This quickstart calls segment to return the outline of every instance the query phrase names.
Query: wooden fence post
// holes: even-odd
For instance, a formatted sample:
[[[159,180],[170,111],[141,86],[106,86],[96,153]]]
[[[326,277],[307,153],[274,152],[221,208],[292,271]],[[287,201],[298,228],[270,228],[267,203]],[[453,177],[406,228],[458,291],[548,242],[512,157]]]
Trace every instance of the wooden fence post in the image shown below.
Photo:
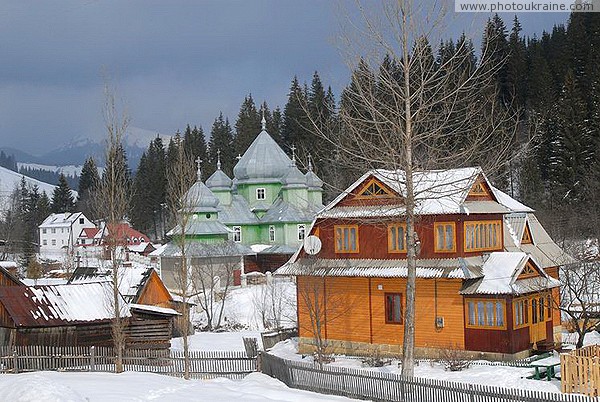
[[[18,373],[18,357],[16,347],[13,351],[13,371],[15,374]]]
[[[91,346],[90,349],[90,371],[94,372],[95,370],[95,346]]]
[[[474,387],[472,384],[468,384],[469,393],[470,399],[471,402],[475,402],[475,398]]]

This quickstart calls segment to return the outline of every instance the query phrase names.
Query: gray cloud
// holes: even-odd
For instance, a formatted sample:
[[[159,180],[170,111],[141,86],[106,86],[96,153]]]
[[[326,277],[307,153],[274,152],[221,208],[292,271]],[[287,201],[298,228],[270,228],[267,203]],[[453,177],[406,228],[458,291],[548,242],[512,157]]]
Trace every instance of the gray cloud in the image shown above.
[[[189,123],[202,125],[207,132],[220,110],[234,120],[243,97],[251,92],[257,101],[267,100],[271,108],[284,105],[291,78],[296,74],[302,80],[310,81],[313,71],[318,70],[325,83],[333,86],[338,95],[349,74],[334,42],[339,24],[338,4],[318,0],[210,1],[139,0],[26,2],[21,0],[11,0],[0,3],[0,48],[4,57],[0,66],[0,144],[39,154],[62,145],[73,137],[101,138],[103,131],[101,114],[102,98],[102,68],[108,70],[128,108],[134,126],[168,135]],[[524,15],[523,28],[541,32],[542,28],[549,29],[558,17],[550,15],[542,21]],[[342,2],[344,6],[351,7],[353,2]]]

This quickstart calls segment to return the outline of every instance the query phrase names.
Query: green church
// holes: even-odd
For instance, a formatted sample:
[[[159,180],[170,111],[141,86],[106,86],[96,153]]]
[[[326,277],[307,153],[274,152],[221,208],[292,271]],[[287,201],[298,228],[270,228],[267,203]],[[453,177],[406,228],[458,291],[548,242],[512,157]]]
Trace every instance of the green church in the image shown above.
[[[289,157],[266,131],[266,123],[263,117],[261,131],[243,155],[239,156],[231,178],[221,170],[221,162],[217,161],[217,169],[203,184],[199,170],[197,180],[184,196],[185,213],[190,214],[185,230],[175,226],[168,234],[174,238],[184,232],[187,253],[193,263],[201,264],[203,258],[219,257],[224,261],[228,259],[239,262],[238,272],[234,276],[239,284],[239,274],[273,271],[285,263],[294,252],[301,246],[316,213],[322,208],[323,181],[314,173],[310,159],[306,174],[296,166],[295,156]],[[169,287],[169,281],[164,275],[173,270],[180,251],[178,245],[173,241],[156,251],[160,254],[162,276]]]

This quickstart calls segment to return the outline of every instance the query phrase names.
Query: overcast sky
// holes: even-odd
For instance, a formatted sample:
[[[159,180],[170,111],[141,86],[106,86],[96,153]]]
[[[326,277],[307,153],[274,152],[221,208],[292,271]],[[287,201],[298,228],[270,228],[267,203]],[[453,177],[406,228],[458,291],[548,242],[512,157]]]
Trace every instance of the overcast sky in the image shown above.
[[[122,0],[43,1],[3,0],[0,4],[0,146],[12,147],[36,154],[41,154],[79,137],[98,139],[103,136],[102,107],[103,70],[107,70],[127,107],[132,126],[168,136],[188,123],[200,125],[208,132],[215,117],[222,111],[234,122],[244,96],[251,92],[257,102],[266,100],[271,107],[284,106],[291,79],[296,74],[301,81],[310,81],[313,71],[318,70],[324,83],[332,86],[337,96],[348,80],[348,70],[340,52],[337,38],[344,13],[340,9],[353,10],[353,1],[297,0],[232,1]],[[520,18],[526,34],[540,33],[567,19],[564,14],[522,14]],[[469,26],[477,48],[480,44],[481,27],[488,15],[461,15],[462,22],[451,29],[453,37]],[[506,15],[507,26],[511,25],[512,15]]]

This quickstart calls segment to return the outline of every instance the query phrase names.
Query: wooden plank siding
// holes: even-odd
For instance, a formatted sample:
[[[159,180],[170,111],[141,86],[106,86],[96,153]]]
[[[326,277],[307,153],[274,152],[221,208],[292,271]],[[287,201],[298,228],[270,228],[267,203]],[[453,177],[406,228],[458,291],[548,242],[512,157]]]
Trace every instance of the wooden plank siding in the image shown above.
[[[433,215],[419,217],[416,223],[415,229],[421,243],[419,258],[425,259],[446,258],[467,257],[481,255],[483,251],[464,252],[464,222],[475,221],[493,221],[502,220],[502,214],[482,214],[456,215]],[[406,258],[406,253],[389,253],[388,248],[388,224],[405,222],[401,217],[394,219],[384,220],[384,218],[376,218],[366,224],[358,224],[358,253],[336,253],[334,229],[336,225],[343,225],[356,224],[356,221],[347,219],[324,219],[317,222],[311,234],[318,228],[320,238],[322,242],[322,248],[319,254],[319,258],[329,259],[336,258],[402,259]],[[435,252],[435,239],[434,226],[435,222],[455,222],[455,232],[456,252]],[[503,234],[499,233],[500,242],[497,250],[488,250],[485,252],[502,251],[502,244]],[[306,255],[301,251],[301,257]]]
[[[171,307],[171,295],[158,275],[156,271],[153,270],[150,275],[138,298],[135,303],[139,304],[152,305],[164,307]]]
[[[386,323],[385,316],[385,293],[402,293],[404,298],[406,283],[404,278],[391,279],[387,278],[359,278],[337,277],[318,278],[299,276],[298,281],[298,312],[300,325],[299,332],[301,337],[313,338],[313,331],[308,303],[314,303],[314,293],[325,291],[328,305],[326,309],[327,322],[324,329],[326,339],[377,344],[402,345],[403,325]],[[417,279],[416,298],[415,342],[417,347],[432,348],[465,348],[464,318],[462,297],[459,293],[462,280]],[[436,328],[435,321],[436,315],[444,318],[444,328]]]

